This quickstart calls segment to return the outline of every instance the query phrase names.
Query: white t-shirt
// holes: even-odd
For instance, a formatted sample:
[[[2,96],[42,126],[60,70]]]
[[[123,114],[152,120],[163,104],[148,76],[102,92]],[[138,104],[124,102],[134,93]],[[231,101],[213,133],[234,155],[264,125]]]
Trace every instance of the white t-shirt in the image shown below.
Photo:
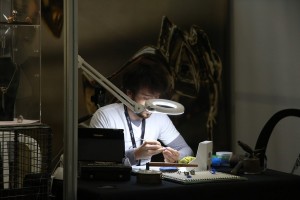
[[[97,110],[94,114],[90,122],[90,127],[99,128],[110,128],[123,129],[124,131],[125,147],[126,157],[128,157],[132,165],[136,165],[136,161],[134,160],[132,144],[130,133],[124,111],[124,105],[120,103],[114,103],[102,107]],[[160,140],[163,144],[167,145],[179,136],[180,134],[175,127],[167,114],[153,113],[150,117],[146,119],[145,127],[145,131],[144,140]],[[141,129],[142,123],[135,125],[137,123],[132,123],[132,127],[137,147],[141,145]],[[141,165],[143,165],[150,161],[151,157],[149,159],[141,161]]]

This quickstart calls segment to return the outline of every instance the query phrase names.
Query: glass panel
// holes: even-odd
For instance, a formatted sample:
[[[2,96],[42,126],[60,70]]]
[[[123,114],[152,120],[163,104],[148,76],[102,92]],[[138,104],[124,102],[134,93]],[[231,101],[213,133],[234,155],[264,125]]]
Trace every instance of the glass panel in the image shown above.
[[[41,118],[41,58],[40,29],[40,1],[34,0],[27,0],[23,1],[13,0],[0,0],[0,85],[0,121],[15,121],[20,115],[22,119],[36,120],[40,122]]]

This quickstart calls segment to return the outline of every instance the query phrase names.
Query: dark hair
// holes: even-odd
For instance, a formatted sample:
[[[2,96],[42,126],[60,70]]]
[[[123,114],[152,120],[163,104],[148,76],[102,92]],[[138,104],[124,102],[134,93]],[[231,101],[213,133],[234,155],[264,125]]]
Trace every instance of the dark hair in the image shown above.
[[[161,96],[165,95],[169,92],[170,86],[170,73],[168,72],[166,62],[160,57],[154,54],[142,54],[130,62],[127,67],[123,75],[122,83],[122,87],[124,91],[129,90],[135,95],[141,88],[148,88],[152,92],[160,92]]]

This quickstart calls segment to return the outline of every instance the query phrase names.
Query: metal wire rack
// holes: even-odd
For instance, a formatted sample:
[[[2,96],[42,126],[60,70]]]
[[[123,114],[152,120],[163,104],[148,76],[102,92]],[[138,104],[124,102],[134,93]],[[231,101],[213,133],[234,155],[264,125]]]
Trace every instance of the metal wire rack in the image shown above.
[[[37,200],[44,200],[49,199],[51,179],[51,172],[50,165],[51,167],[52,139],[52,132],[49,126],[42,124],[37,125],[15,126],[0,126],[0,200],[24,199]]]

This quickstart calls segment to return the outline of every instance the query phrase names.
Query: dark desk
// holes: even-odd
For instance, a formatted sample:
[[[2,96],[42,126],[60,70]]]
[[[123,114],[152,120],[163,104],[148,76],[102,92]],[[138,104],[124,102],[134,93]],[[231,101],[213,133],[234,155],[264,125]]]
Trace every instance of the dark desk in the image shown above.
[[[280,172],[271,170],[269,170],[259,175],[243,175],[249,179],[245,181],[233,181],[204,183],[188,185],[184,185],[163,180],[161,184],[157,185],[148,185],[138,184],[136,180],[136,176],[131,177],[130,181],[120,182],[112,182],[90,181],[78,180],[78,200],[97,199],[97,200],[106,199],[137,199],[142,200],[149,199],[153,200],[154,198],[161,199],[177,199],[182,196],[189,198],[200,199],[207,198],[246,199],[259,199],[263,198],[270,199],[292,199],[292,197],[299,197],[300,183],[300,176]]]
[[[300,183],[300,176],[290,174],[271,170],[268,170],[262,174],[256,175],[242,175],[249,179],[245,181],[234,181],[202,183],[189,185],[184,185],[177,183],[162,180],[162,183],[157,185],[148,185],[138,184],[136,180],[136,176],[132,176],[130,180],[122,182],[94,181],[90,181],[78,180],[78,200],[104,200],[108,199],[112,200],[116,199],[128,199],[132,200],[137,199],[141,200],[166,199],[177,199],[182,196],[186,196],[186,198],[200,199],[207,198],[240,199],[244,200],[251,199],[260,199],[264,198],[269,200],[278,199],[296,199],[299,197]],[[58,183],[60,186],[60,195],[56,194],[56,199],[62,199],[58,197],[62,194],[62,182]],[[56,186],[56,193],[57,191],[57,184]]]

